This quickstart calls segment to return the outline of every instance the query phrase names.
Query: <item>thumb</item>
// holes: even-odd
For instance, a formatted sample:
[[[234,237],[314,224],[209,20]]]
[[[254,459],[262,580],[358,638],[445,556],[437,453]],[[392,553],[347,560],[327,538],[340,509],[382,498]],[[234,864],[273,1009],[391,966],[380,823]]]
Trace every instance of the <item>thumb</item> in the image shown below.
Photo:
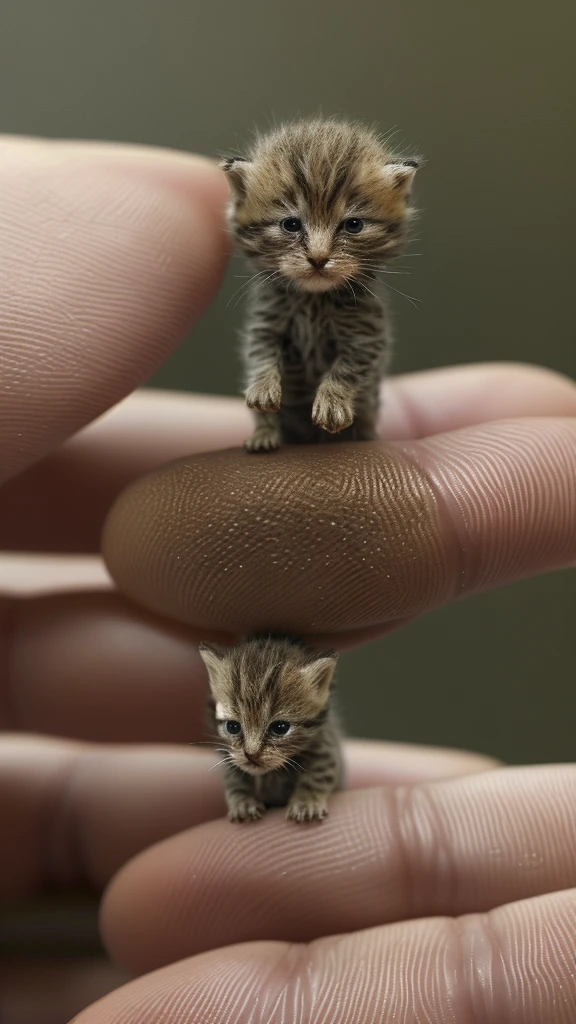
[[[495,422],[406,444],[365,443],[294,447],[261,458],[230,450],[191,457],[165,466],[131,485],[115,502],[104,532],[104,552],[110,570],[123,591],[152,609],[207,631],[241,632],[254,629],[279,629],[343,643],[379,633],[390,623],[416,615],[460,595],[508,583],[525,576],[567,565],[576,560],[576,420],[544,418]]]
[[[222,174],[207,160],[146,148],[9,139],[0,140],[0,316],[2,395],[0,410],[0,483],[26,467],[130,392],[156,369],[206,306],[219,282],[226,254],[222,218],[226,186]]]

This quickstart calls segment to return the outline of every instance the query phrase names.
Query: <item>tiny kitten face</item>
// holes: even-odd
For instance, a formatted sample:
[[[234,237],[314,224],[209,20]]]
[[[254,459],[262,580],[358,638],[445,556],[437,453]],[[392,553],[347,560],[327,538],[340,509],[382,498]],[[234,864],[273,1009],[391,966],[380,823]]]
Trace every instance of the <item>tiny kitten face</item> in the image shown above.
[[[313,652],[303,646],[290,641],[266,638],[246,641],[232,648],[225,648],[214,645],[201,645],[199,650],[207,668],[220,741],[227,748],[235,765],[250,775],[262,775],[289,765],[291,760],[298,762],[298,753],[308,746],[312,737],[322,725],[328,707],[331,683],[336,661],[336,654]]]
[[[377,268],[401,252],[411,214],[409,199],[417,161],[392,157],[375,134],[357,125],[332,121],[312,120],[284,126],[259,140],[248,158],[230,157],[222,165],[233,193],[229,218],[239,249],[260,269],[274,275],[271,280],[286,280],[308,292],[328,291]]]

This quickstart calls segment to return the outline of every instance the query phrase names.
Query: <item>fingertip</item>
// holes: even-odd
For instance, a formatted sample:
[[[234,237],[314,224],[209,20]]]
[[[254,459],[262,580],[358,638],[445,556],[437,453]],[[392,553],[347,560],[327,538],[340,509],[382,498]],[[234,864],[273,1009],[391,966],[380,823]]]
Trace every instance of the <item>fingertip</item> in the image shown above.
[[[384,445],[369,443],[287,447],[259,459],[236,450],[218,451],[178,460],[129,485],[113,505],[103,531],[103,552],[110,573],[124,593],[153,610],[204,630],[241,631],[280,629],[302,635],[360,642],[452,599],[572,564],[576,557],[576,432],[574,419],[550,417],[500,421],[437,435],[425,440]]]
[[[103,530],[103,553],[108,568],[119,587],[130,597],[155,610],[197,627],[234,633],[257,630],[283,630],[306,636],[347,636],[354,630],[354,640],[365,639],[368,631],[440,603],[452,594],[453,556],[447,557],[434,494],[424,474],[390,445],[346,443],[287,447],[258,459],[234,448],[178,460],[131,484],[117,499],[110,512]]]

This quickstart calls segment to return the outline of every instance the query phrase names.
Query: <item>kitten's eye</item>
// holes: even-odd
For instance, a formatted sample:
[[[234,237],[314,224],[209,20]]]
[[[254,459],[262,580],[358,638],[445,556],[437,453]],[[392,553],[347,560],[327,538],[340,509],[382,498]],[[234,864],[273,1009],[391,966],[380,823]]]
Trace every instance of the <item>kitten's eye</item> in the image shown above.
[[[298,218],[293,217],[289,217],[281,221],[281,227],[285,232],[292,233],[296,233],[302,231],[302,221]]]
[[[290,723],[286,721],[281,720],[272,723],[269,728],[270,733],[275,736],[285,736],[289,732],[290,728]]]
[[[237,721],[233,720],[229,720],[224,723],[224,727],[227,732],[231,735],[236,735],[240,734],[241,730],[241,724]]]
[[[356,234],[361,232],[364,228],[365,224],[363,220],[358,218],[349,218],[344,221],[342,226],[344,230],[348,233]]]

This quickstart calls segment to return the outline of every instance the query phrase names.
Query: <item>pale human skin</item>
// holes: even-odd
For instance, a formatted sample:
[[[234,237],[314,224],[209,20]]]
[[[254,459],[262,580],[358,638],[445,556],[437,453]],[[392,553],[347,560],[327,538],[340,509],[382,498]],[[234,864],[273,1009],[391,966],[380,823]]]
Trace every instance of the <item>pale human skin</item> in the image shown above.
[[[211,753],[185,744],[200,738],[205,675],[195,647],[205,631],[168,622],[116,595],[92,558],[66,558],[65,552],[96,553],[104,513],[124,483],[174,457],[242,443],[249,420],[242,401],[155,394],[136,395],[80,435],[80,430],[134,389],[162,362],[213,296],[225,262],[222,215],[227,189],[218,169],[186,156],[118,147],[7,140],[0,173],[0,324],[3,396],[0,410],[2,547],[47,553],[2,561],[1,634],[5,669],[0,681],[0,884],[3,898],[26,896],[42,881],[108,887],[101,921],[108,947],[122,965],[144,975],[81,1011],[119,981],[119,974],[72,963],[6,965],[0,974],[0,1018],[54,1024],[76,1016],[76,1024],[179,1024],[185,1019],[197,1022],[363,1024],[367,1021],[554,1024],[576,1018],[576,983],[571,964],[576,941],[575,766],[501,768],[478,755],[377,744],[349,745],[350,790],[334,797],[333,812],[315,835],[287,827],[279,811],[244,832],[225,821],[217,773],[207,773]],[[569,381],[539,368],[499,365],[440,370],[390,381],[383,428],[395,454],[407,445],[416,466],[426,465],[433,485],[456,500],[441,503],[442,517],[455,516],[459,499],[496,509],[500,471],[509,466],[509,501],[464,539],[466,555],[479,569],[471,590],[575,563],[574,490],[564,484],[576,470],[576,391]],[[446,529],[448,572],[457,572],[456,532]],[[359,638],[326,622],[325,634],[345,647]],[[521,538],[513,528],[518,507],[525,513]],[[293,615],[302,598],[295,593],[284,614]],[[457,466],[470,469],[465,489]],[[384,632],[392,615],[373,628]],[[489,560],[495,545],[503,558]]]

